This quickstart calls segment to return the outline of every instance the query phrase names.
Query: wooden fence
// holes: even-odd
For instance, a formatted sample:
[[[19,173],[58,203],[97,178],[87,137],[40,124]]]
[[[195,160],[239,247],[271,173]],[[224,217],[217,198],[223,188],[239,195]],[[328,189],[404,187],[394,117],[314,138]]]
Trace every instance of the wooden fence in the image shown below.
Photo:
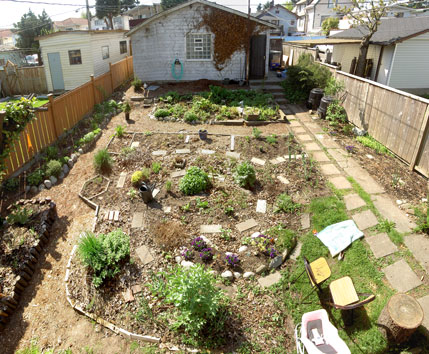
[[[14,65],[9,65],[9,62],[0,73],[1,89],[7,96],[18,95],[25,95],[33,93],[40,94],[46,94],[48,90],[46,79],[44,66],[30,67],[25,67],[19,68]]]
[[[29,161],[39,152],[44,148],[57,140],[60,136],[65,131],[71,128],[76,124],[86,115],[92,112],[94,105],[103,101],[111,95],[113,91],[124,83],[133,76],[132,57],[128,57],[112,65],[109,72],[95,78],[91,76],[90,81],[56,98],[49,94],[49,102],[45,105],[47,111],[40,111],[36,113],[36,119],[27,125],[14,146],[11,153],[5,162],[7,168],[6,173],[6,177],[12,174]]]
[[[288,56],[288,60],[287,64],[290,66],[292,65],[296,65],[300,56],[305,53],[310,54],[315,60],[316,56],[316,50],[314,49],[303,46],[296,45],[289,43],[283,43],[283,49],[282,47],[283,56]]]

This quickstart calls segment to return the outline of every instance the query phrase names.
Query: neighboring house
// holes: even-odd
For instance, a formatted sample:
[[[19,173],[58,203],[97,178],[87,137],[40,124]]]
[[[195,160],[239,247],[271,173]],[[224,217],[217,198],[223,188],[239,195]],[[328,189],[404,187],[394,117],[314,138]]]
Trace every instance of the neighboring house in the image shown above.
[[[53,23],[53,27],[54,31],[69,31],[84,30],[88,30],[88,20],[83,18],[69,18],[62,21],[54,21]]]
[[[155,3],[151,5],[140,5],[128,10],[124,12],[124,15],[128,15],[128,16],[132,17],[133,20],[140,19],[145,19],[150,17],[162,11],[162,7],[159,3]]]
[[[25,65],[26,63],[25,57],[25,53],[22,50],[10,45],[0,45],[0,69],[4,69],[3,68],[9,60],[10,61],[19,67]]]
[[[192,0],[157,14],[151,17],[126,34],[131,37],[133,48],[134,75],[144,81],[171,81],[178,80],[189,81],[203,79],[220,80],[224,78],[237,79],[244,79],[246,65],[245,50],[237,49],[226,63],[222,71],[218,71],[215,66],[215,60],[214,45],[216,40],[213,33],[203,26],[203,16],[208,15],[213,11],[221,11],[217,18],[226,18],[227,15],[243,23],[242,33],[247,31],[247,14],[204,0]],[[264,78],[268,70],[270,30],[277,27],[274,25],[251,16],[250,20],[260,30],[259,35],[252,37],[250,55],[250,78]],[[224,31],[229,30],[222,27]]]
[[[109,70],[109,63],[114,63],[126,57],[129,52],[129,41],[125,36],[125,31],[121,30],[111,31],[67,31],[57,32],[44,36],[37,37],[36,40],[39,40],[41,53],[43,59],[48,87],[49,91],[66,90],[71,90],[84,83],[90,80],[90,75],[99,76]]]
[[[130,16],[123,14],[112,18],[114,19],[113,20],[113,24],[114,30],[129,30],[130,28],[129,22],[130,20]],[[101,19],[94,17],[91,20],[91,30],[106,30],[110,29],[105,21],[109,21],[105,18]]]
[[[378,30],[371,39],[367,59],[372,59],[372,68],[367,75],[370,79],[395,88],[414,93],[429,92],[429,16],[424,17],[410,17],[386,19],[382,20]],[[329,39],[345,40],[356,40],[356,43],[348,44],[335,44],[332,57],[333,62],[341,63],[342,70],[346,72],[353,72],[353,63],[359,54],[359,41],[367,30],[362,27],[349,29],[333,35]]]
[[[347,7],[352,6],[352,0],[301,0],[297,2],[293,11],[298,15],[298,23],[297,28],[298,32],[320,34],[322,29],[322,24],[325,19],[332,17],[337,18],[342,18],[341,14],[338,13],[333,9],[338,5],[342,7],[346,6]]]
[[[0,29],[0,45],[3,45],[12,46],[16,45],[16,37],[17,35],[13,33],[10,29]]]
[[[297,31],[297,23],[298,15],[290,11],[281,5],[275,5],[255,16],[260,19],[271,23],[279,27],[279,29],[272,30],[271,34],[277,34],[281,36],[289,35]]]

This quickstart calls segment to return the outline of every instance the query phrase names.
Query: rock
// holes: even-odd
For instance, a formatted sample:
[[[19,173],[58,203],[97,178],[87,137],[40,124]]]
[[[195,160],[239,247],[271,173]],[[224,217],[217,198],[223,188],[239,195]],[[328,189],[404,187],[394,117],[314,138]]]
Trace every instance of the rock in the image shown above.
[[[79,148],[78,151],[80,155],[81,153],[81,156],[84,152],[82,148]]]
[[[257,267],[255,271],[257,273],[255,274],[260,274],[267,270],[269,268],[265,265],[261,265]]]
[[[48,180],[46,180],[43,182],[45,187],[48,189],[50,189],[52,187],[52,183],[51,181],[47,179]],[[39,189],[40,191],[40,187],[39,185]]]
[[[399,200],[396,200],[396,204],[399,205],[403,204],[403,201]]]
[[[71,156],[69,161],[72,161],[73,163],[77,162],[78,157],[77,154],[73,153]]]
[[[246,252],[248,249],[248,247],[244,245],[240,247],[238,251],[240,253]]]
[[[176,263],[180,264],[182,260],[183,259],[179,256],[176,256],[175,259]]]
[[[251,236],[251,238],[255,238],[259,236],[260,235],[262,234],[259,232],[254,232]]]
[[[427,203],[428,201],[428,199],[427,198],[423,198],[420,200],[424,203]]]
[[[222,273],[221,272],[221,277],[225,279],[232,279],[233,277],[233,273],[230,271],[228,270],[226,271]]]
[[[31,187],[27,185],[25,188],[25,192],[28,193],[30,191]]]
[[[251,277],[255,275],[255,273],[250,271],[249,272],[245,272],[243,275],[243,279],[244,278],[246,279]]]
[[[202,235],[200,237],[204,240],[209,247],[213,247],[213,242],[212,244],[211,240],[209,240],[206,236]]]
[[[62,180],[65,176],[64,172],[61,172],[59,176],[58,175],[58,179]]]
[[[225,252],[225,256],[231,256],[234,254],[231,252]]]
[[[62,172],[63,170],[64,174],[68,174],[70,169],[69,168],[67,164],[64,164],[62,167]]]
[[[32,194],[36,194],[38,192],[38,188],[36,186],[32,186],[30,189],[30,191]]]
[[[353,133],[358,136],[363,136],[367,134],[367,133],[364,129],[360,129],[356,127],[355,126],[352,130]]]
[[[54,176],[50,176],[49,180],[51,181],[52,185],[55,185],[58,181],[58,179]]]
[[[180,264],[183,267],[187,269],[192,268],[190,267],[194,266],[194,263],[189,261],[183,260],[182,260]]]
[[[289,254],[289,250],[287,249],[285,249],[282,253],[282,259],[283,257],[282,263],[285,261]]]
[[[71,159],[69,159],[67,163],[67,164],[70,170],[74,165],[74,161]]]
[[[44,184],[40,184],[38,188],[38,191],[41,191],[45,189],[46,188]],[[50,182],[49,179],[48,181]]]
[[[270,265],[269,263],[269,268],[271,269],[275,269],[279,267],[283,262],[283,256],[281,255],[279,255],[277,256],[271,260]]]
[[[240,278],[241,277],[241,273],[237,272],[234,272],[233,274],[235,278]]]

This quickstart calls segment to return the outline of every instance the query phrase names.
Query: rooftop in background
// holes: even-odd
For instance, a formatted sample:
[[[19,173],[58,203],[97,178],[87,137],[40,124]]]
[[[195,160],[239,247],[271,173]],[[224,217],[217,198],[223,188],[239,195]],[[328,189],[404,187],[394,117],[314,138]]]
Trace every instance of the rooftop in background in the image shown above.
[[[48,35],[41,36],[35,37],[35,40],[38,40],[60,35],[71,35],[90,34],[114,33],[116,32],[119,33],[124,33],[128,31],[126,30],[90,30],[92,31],[86,30],[76,30],[72,31],[60,31],[48,34]]]
[[[11,37],[13,33],[12,32],[10,29],[0,29],[0,38]]]
[[[429,16],[422,17],[409,17],[385,19],[381,20],[378,30],[372,37],[370,43],[386,45],[391,44],[414,37],[429,31]],[[363,26],[357,26],[359,27],[349,29],[330,36],[329,39],[361,39],[369,31]]]
[[[68,18],[62,21],[54,21],[54,25],[58,26],[62,26],[81,25],[85,25],[88,23],[87,19],[81,18]]]

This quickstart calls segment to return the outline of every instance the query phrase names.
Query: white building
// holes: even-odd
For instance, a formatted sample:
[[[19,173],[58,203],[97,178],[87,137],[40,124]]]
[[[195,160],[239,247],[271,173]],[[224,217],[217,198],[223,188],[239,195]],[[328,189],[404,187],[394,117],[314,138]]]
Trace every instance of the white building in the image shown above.
[[[36,40],[39,40],[41,53],[43,59],[48,87],[49,91],[66,90],[71,90],[89,81],[90,75],[99,76],[109,70],[109,63],[114,63],[126,57],[129,53],[129,41],[125,36],[125,31],[121,30],[111,31],[70,31],[56,32],[45,36],[37,37]]]
[[[243,25],[239,30],[245,32],[247,28],[247,14],[204,0],[192,0],[152,16],[126,34],[131,37],[133,48],[134,75],[144,81],[169,81],[180,80],[187,81],[203,79],[220,80],[224,78],[237,79],[244,79],[246,70],[245,50],[238,48],[224,64],[221,68],[216,69],[215,52],[215,35],[207,28],[199,25],[202,21],[204,15],[209,15],[221,16],[231,22],[235,20]],[[278,27],[251,16],[251,20],[260,31],[258,35],[252,37],[252,41],[250,56],[250,68],[249,72],[251,78],[264,78],[268,71],[269,47],[270,30]]]
[[[84,30],[88,30],[88,20],[83,18],[68,18],[62,21],[54,21],[53,23],[53,27],[54,31],[65,31]]]
[[[272,33],[281,32],[278,34],[282,36],[289,35],[297,31],[297,21],[298,17],[297,14],[293,13],[281,5],[277,5],[273,6],[259,14],[256,17],[260,19],[272,23],[280,28],[277,30],[272,30]]]
[[[128,15],[129,16],[133,18],[131,19],[145,19],[150,17],[162,11],[162,7],[161,7],[160,3],[154,3],[151,5],[140,5],[132,8],[124,12],[124,15]]]
[[[114,30],[129,30],[130,28],[129,24],[130,18],[130,16],[123,14],[118,16],[113,17],[113,24]],[[106,30],[110,29],[105,21],[109,21],[105,18],[101,19],[96,18],[98,17],[93,17],[91,20],[91,30]]]

